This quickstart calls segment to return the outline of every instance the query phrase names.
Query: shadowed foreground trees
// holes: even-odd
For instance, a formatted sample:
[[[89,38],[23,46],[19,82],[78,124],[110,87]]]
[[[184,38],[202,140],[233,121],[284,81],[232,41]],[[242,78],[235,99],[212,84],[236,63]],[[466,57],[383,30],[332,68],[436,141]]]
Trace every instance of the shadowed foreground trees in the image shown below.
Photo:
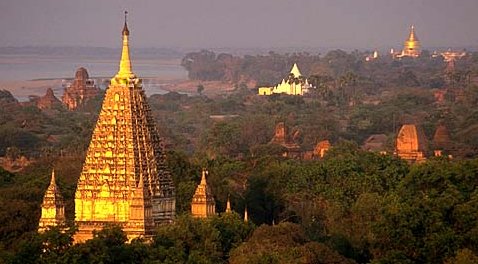
[[[125,233],[117,226],[113,225],[94,233],[93,239],[80,244],[72,244],[73,229],[63,233],[57,228],[49,230],[43,234],[31,233],[22,241],[16,254],[0,251],[0,263],[20,263],[24,264],[31,263],[117,263],[223,263],[227,262],[230,250],[236,247],[246,239],[254,229],[253,224],[244,223],[242,219],[234,213],[220,215],[211,219],[196,219],[186,215],[179,216],[174,224],[161,226],[156,231],[152,240],[135,239],[128,243]]]

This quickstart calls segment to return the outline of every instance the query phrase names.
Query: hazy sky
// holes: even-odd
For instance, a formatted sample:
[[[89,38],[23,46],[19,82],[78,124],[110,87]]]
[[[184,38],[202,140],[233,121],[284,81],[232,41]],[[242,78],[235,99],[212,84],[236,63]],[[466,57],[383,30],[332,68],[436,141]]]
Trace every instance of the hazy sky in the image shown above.
[[[416,24],[417,34],[424,47],[435,47],[478,46],[478,0],[261,0],[128,0],[0,0],[0,46],[20,46],[37,45],[60,46],[89,46],[118,47],[123,18],[123,11],[128,9],[132,45],[136,47],[197,47],[206,48],[235,47],[316,47],[375,48],[400,47],[407,36],[410,24]]]

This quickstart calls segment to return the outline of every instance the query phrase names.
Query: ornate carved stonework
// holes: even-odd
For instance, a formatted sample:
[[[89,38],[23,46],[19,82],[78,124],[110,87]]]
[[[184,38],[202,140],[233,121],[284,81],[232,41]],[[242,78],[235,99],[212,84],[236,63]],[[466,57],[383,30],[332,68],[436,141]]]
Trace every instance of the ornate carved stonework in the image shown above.
[[[129,31],[125,22],[123,33],[123,47],[119,70],[115,77],[111,79],[110,85],[106,92],[101,111],[98,118],[87,153],[81,174],[79,178],[75,198],[75,221],[79,228],[75,238],[76,242],[82,241],[92,238],[92,231],[102,229],[105,225],[113,223],[121,226],[130,239],[141,236],[149,236],[156,225],[173,222],[175,215],[175,188],[173,184],[171,175],[165,164],[165,152],[143,90],[141,80],[132,72],[128,44]]]
[[[215,215],[215,201],[211,191],[206,181],[206,175],[208,174],[207,170],[203,169],[202,172],[201,182],[197,187],[191,203],[191,212],[193,217],[204,218],[210,217]]]
[[[49,187],[45,193],[41,207],[41,217],[39,223],[38,231],[42,232],[46,231],[48,227],[61,226],[59,227],[65,226],[64,201],[59,189],[56,184],[55,179],[55,174],[53,170]]]
[[[66,88],[62,97],[62,102],[66,105],[69,110],[74,110],[84,105],[85,103],[94,98],[100,93],[100,89],[95,85],[93,80],[90,79],[88,73],[86,69],[82,67],[77,69],[73,83]]]
[[[424,145],[425,143],[425,138],[422,132],[418,130],[416,126],[412,124],[404,124],[401,128],[398,134],[396,142],[396,153],[399,157],[412,163],[424,161],[426,158],[424,153],[425,149]]]

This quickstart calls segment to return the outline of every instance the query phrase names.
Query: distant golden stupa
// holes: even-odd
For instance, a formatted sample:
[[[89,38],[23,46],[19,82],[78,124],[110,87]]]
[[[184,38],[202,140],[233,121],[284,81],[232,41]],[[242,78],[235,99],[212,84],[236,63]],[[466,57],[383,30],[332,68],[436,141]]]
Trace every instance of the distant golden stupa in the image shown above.
[[[155,225],[172,222],[175,216],[175,190],[170,173],[165,165],[165,152],[143,89],[141,80],[133,73],[129,53],[129,32],[125,13],[125,21],[122,33],[123,43],[121,58],[118,73],[112,78],[103,103],[89,146],[81,174],[79,178],[75,196],[75,221],[78,227],[78,232],[74,235],[75,242],[80,242],[92,238],[93,230],[101,230],[105,225],[114,224],[121,226],[129,239],[151,235]]]
[[[60,226],[59,227],[65,226],[64,200],[56,183],[54,170],[52,170],[51,179],[50,183],[45,193],[41,207],[41,217],[39,223],[38,232],[43,232],[45,231],[50,227]]]
[[[212,217],[216,214],[215,209],[215,201],[211,191],[208,185],[207,186],[206,176],[208,173],[206,169],[203,169],[202,172],[201,182],[197,187],[194,194],[191,205],[191,212],[193,217],[202,218]]]
[[[420,56],[421,52],[421,46],[415,32],[415,27],[412,25],[410,28],[410,33],[408,38],[404,43],[404,47],[401,54],[396,57],[411,57],[415,58]]]

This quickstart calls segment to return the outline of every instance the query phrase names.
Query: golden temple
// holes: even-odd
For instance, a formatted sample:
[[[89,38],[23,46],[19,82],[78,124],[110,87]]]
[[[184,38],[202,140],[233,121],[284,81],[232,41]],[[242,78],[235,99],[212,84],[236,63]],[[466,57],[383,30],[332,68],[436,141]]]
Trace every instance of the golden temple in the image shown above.
[[[401,53],[402,54],[400,54],[396,56],[400,58],[403,57],[411,57],[415,58],[420,56],[421,52],[421,45],[415,32],[415,28],[413,25],[410,27],[410,31],[408,39],[404,42],[404,47]]]
[[[212,216],[216,215],[215,208],[215,201],[209,186],[207,185],[206,176],[209,172],[205,169],[202,170],[202,175],[200,183],[197,187],[194,194],[191,205],[191,212],[193,217],[202,218],[212,217]]]
[[[75,243],[91,239],[94,230],[101,230],[105,225],[114,224],[121,226],[129,239],[137,237],[149,236],[152,232],[155,225],[172,222],[175,216],[175,189],[171,175],[165,164],[165,151],[144,92],[142,88],[142,81],[133,73],[129,53],[129,30],[127,24],[125,11],[125,21],[122,33],[122,52],[118,73],[112,78],[104,99],[102,106],[89,146],[75,194],[75,221],[78,227],[78,232],[74,235]]]
[[[56,183],[54,170],[52,170],[51,180],[49,185],[45,193],[41,207],[41,217],[39,223],[38,231],[42,232],[46,231],[49,227],[53,227],[57,226],[60,227],[65,226],[64,200]]]

